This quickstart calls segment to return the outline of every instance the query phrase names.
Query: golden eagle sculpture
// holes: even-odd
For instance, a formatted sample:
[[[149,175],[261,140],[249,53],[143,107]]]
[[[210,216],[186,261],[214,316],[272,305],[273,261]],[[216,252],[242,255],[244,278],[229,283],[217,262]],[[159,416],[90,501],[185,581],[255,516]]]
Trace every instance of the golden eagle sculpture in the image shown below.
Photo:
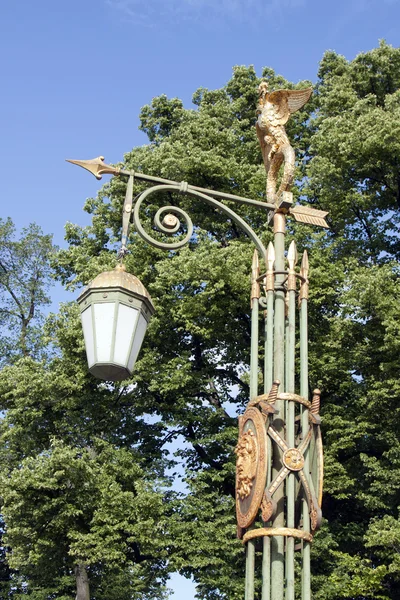
[[[294,177],[295,161],[295,154],[286,133],[284,126],[287,122],[291,114],[302,108],[310,98],[312,92],[312,88],[297,90],[279,90],[268,93],[268,82],[262,82],[259,87],[259,98],[257,108],[258,119],[256,125],[257,133],[261,148],[264,163],[267,174],[267,201],[276,204],[280,192],[290,191]],[[285,165],[281,183],[277,194],[276,190],[278,173],[283,161]]]

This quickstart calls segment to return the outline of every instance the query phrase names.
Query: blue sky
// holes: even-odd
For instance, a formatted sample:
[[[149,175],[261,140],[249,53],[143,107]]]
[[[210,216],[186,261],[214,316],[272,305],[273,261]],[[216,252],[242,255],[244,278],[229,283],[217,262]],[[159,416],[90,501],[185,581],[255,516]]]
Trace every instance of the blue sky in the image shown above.
[[[375,48],[382,37],[395,46],[399,45],[400,0],[186,0],[2,0],[0,17],[1,90],[0,103],[0,164],[2,168],[1,217],[11,216],[19,229],[34,220],[48,233],[53,233],[56,244],[63,245],[63,227],[67,220],[84,225],[89,218],[81,211],[85,198],[95,195],[100,185],[90,174],[65,162],[65,158],[93,158],[103,154],[108,162],[116,162],[134,146],[146,143],[146,138],[138,129],[140,108],[161,93],[179,97],[190,107],[193,92],[199,87],[218,88],[229,80],[233,64],[254,64],[259,75],[263,66],[270,66],[290,80],[316,79],[318,64],[325,50],[332,49],[352,60],[357,53]],[[174,581],[175,600],[190,600],[194,597],[193,586]],[[54,296],[56,300],[64,297],[59,289]]]
[[[99,183],[89,174],[64,162],[64,158],[91,158],[103,154],[108,162],[116,162],[134,146],[146,143],[146,138],[138,129],[138,114],[142,106],[161,93],[182,98],[186,106],[190,106],[192,94],[199,87],[217,88],[229,80],[233,64],[254,64],[259,74],[265,64],[292,80],[315,79],[320,58],[326,49],[333,49],[351,59],[358,53],[375,47],[380,37],[397,46],[399,42],[400,0],[338,0],[334,2],[319,0],[70,0],[3,0],[0,18],[1,86],[0,135],[0,162],[3,171],[2,192],[2,214],[11,216],[19,227],[35,219],[61,245],[65,221],[84,223],[86,218],[81,209],[85,198],[96,193]]]

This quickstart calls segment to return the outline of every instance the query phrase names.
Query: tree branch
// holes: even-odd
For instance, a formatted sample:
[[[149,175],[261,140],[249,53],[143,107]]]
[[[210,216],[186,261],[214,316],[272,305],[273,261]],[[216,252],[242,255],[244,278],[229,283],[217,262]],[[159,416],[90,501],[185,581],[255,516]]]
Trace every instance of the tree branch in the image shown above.
[[[201,445],[196,442],[196,437],[195,432],[192,425],[188,425],[186,428],[186,436],[201,459],[207,464],[219,471],[221,471],[221,465],[217,462],[210,458],[206,451]]]

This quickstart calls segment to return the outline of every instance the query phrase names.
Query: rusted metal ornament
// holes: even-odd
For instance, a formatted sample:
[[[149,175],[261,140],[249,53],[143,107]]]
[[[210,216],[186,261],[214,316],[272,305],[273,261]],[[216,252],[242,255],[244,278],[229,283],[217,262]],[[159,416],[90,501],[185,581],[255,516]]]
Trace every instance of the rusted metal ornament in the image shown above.
[[[261,505],[261,513],[262,519],[265,523],[270,521],[276,510],[276,504],[275,502],[267,491],[265,491]]]
[[[237,456],[236,469],[236,509],[238,526],[244,529],[250,526],[255,519],[262,502],[266,483],[267,469],[267,442],[265,422],[259,410],[254,407],[249,407],[240,420],[240,426],[238,443],[235,450]]]

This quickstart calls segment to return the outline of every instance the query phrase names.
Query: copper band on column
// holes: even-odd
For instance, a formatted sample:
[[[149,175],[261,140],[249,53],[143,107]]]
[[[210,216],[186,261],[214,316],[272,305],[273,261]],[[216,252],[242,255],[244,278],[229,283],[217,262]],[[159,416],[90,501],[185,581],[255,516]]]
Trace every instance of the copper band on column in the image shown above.
[[[268,395],[268,401],[270,404],[274,404],[276,402],[278,391],[280,385],[280,381],[279,380],[275,380],[273,383],[272,387]]]
[[[307,279],[304,283],[303,281],[300,288],[299,297],[299,303],[301,303],[301,300],[310,298],[309,297],[309,283]]]
[[[321,392],[318,388],[313,391],[312,404],[311,409],[311,413],[315,414],[319,414],[320,406],[320,402]]]
[[[274,233],[281,233],[285,234],[286,230],[285,217],[284,213],[276,212],[274,216],[273,223],[274,229]]]
[[[299,297],[299,305],[303,299],[308,299],[309,295],[309,285],[308,276],[309,270],[308,255],[306,249],[303,254],[302,262],[300,272],[301,277],[303,277],[303,281],[300,288]]]
[[[265,288],[267,292],[270,291],[274,291],[275,278],[274,273],[273,271],[267,271],[265,279]]]
[[[287,290],[290,291],[294,290],[295,291],[297,286],[296,275],[295,271],[293,271],[289,270],[288,275],[287,286]]]

